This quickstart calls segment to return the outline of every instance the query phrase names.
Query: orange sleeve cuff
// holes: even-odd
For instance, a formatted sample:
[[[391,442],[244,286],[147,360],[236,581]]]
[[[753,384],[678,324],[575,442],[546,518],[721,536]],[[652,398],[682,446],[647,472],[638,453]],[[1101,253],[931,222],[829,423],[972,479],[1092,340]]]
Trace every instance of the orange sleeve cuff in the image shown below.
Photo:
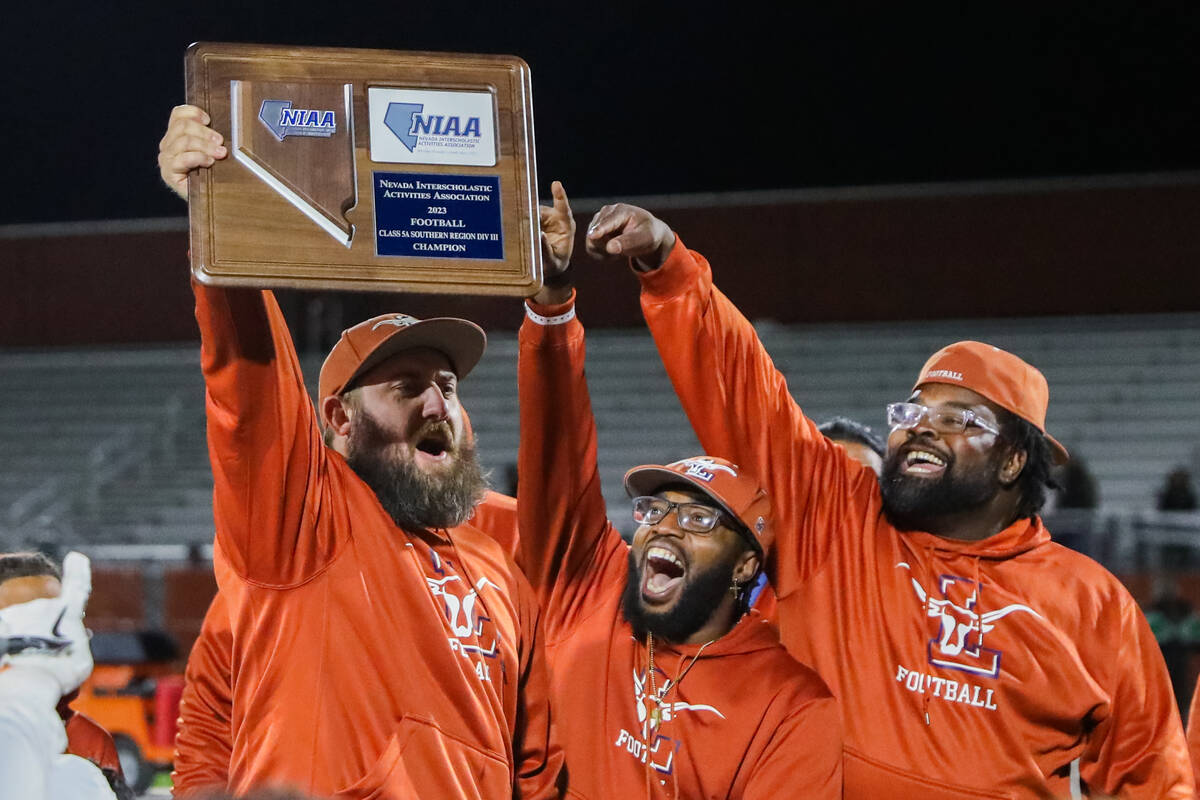
[[[526,299],[526,317],[521,326],[520,337],[522,344],[536,345],[548,344],[555,345],[582,335],[583,329],[575,314],[575,291],[573,290],[569,300],[558,304],[539,304]]]
[[[682,293],[693,282],[698,269],[696,260],[684,244],[680,236],[676,233],[676,242],[665,262],[659,267],[653,270],[642,272],[634,271],[641,282],[643,294],[657,300],[667,300]]]
[[[552,318],[568,313],[573,307],[576,300],[576,290],[572,289],[569,299],[561,303],[555,304],[542,304],[534,302],[532,299],[526,299],[526,305],[528,309],[542,317]]]

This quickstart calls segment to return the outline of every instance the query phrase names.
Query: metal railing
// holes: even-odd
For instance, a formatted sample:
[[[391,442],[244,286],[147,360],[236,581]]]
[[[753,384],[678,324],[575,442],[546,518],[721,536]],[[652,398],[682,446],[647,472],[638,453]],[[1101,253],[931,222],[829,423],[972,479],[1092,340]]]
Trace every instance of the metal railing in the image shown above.
[[[104,489],[136,467],[147,468],[153,459],[169,466],[175,462],[175,449],[184,408],[177,392],[162,404],[160,417],[149,421],[128,423],[92,446],[81,461],[83,468],[76,481],[66,475],[50,476],[16,497],[0,515],[0,546],[6,549],[30,545],[44,546],[57,542],[79,541],[80,537],[71,519],[75,514],[88,516],[96,510]]]

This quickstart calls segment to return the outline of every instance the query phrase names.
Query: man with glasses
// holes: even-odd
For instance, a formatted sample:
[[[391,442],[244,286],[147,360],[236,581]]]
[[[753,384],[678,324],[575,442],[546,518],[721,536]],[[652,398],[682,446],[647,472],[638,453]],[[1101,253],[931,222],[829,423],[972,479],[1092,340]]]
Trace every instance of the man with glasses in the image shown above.
[[[548,284],[528,303],[519,346],[520,430],[518,509],[521,533],[517,556],[540,601],[553,704],[572,789],[588,797],[719,798],[841,798],[841,740],[838,708],[819,676],[787,655],[773,629],[747,607],[747,595],[776,531],[768,495],[751,474],[726,460],[703,456],[631,469],[624,478],[638,528],[629,547],[606,517],[597,465],[596,432],[584,371],[584,330],[574,313],[574,294],[563,271],[569,263],[574,226],[562,186],[554,183],[555,208],[542,210],[542,227],[547,242]]]
[[[935,353],[923,367],[907,400],[888,407],[888,448],[881,480],[821,435],[793,399],[749,323],[714,285],[705,258],[687,249],[665,223],[638,207],[615,205],[602,208],[589,225],[587,248],[599,256],[627,256],[641,279],[643,311],[686,412],[706,452],[733,459],[762,478],[775,503],[777,536],[768,573],[778,597],[780,633],[791,654],[816,668],[838,697],[843,711],[847,798],[1193,797],[1193,780],[1180,723],[1162,657],[1138,606],[1115,578],[1095,562],[1052,542],[1039,517],[1052,462],[1065,460],[1068,452],[1044,431],[1049,388],[1041,373],[1014,355],[978,342],[957,342]]]

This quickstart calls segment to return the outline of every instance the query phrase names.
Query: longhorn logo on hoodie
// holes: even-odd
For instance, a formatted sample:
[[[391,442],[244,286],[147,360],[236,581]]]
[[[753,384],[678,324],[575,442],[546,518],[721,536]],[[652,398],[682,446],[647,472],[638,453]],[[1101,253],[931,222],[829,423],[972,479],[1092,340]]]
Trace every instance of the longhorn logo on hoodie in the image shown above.
[[[681,745],[681,741],[662,734],[659,728],[683,711],[706,712],[725,720],[724,715],[714,707],[709,705],[667,701],[666,696],[674,684],[662,674],[665,683],[654,692],[649,691],[647,673],[638,671],[635,667],[633,674],[635,700],[638,717],[641,727],[641,737],[622,728],[613,746],[624,749],[635,758],[650,765],[657,772],[669,774],[673,771],[675,757]]]
[[[639,673],[635,668],[633,677],[637,709],[639,721],[642,725],[642,735],[644,739],[656,732],[659,724],[671,721],[674,716],[683,711],[700,711],[712,713],[723,719],[724,715],[711,705],[699,704],[691,704],[684,702],[668,702],[664,699],[674,684],[668,679],[658,688],[657,695],[647,691],[647,673]]]
[[[489,660],[495,660],[499,654],[498,638],[491,618],[487,616],[480,594],[487,589],[498,590],[499,586],[485,577],[480,577],[472,587],[460,576],[450,571],[452,565],[449,560],[440,558],[436,552],[430,553],[437,578],[426,575],[426,581],[431,594],[442,606],[451,636],[447,638],[452,649],[470,662],[478,678],[485,682],[492,682]]]
[[[1000,671],[1001,651],[984,646],[984,635],[992,631],[998,621],[1013,613],[1028,613],[1040,619],[1041,615],[1028,606],[1021,604],[1011,604],[996,610],[979,613],[979,585],[974,580],[954,575],[941,574],[938,579],[938,597],[924,588],[915,577],[910,578],[915,594],[924,607],[927,617],[937,620],[936,634],[927,643],[927,662],[934,666],[958,670],[980,676],[996,678]],[[907,562],[899,562],[896,566],[912,570]]]

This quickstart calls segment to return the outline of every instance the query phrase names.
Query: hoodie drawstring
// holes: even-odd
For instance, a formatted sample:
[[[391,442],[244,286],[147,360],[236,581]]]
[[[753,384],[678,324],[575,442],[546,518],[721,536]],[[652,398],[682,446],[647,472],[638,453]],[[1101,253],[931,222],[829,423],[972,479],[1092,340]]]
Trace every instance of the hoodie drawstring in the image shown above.
[[[977,555],[972,555],[974,563],[974,573],[973,577],[975,584],[975,606],[974,610],[978,627],[977,634],[977,648],[982,648],[983,644],[983,625],[982,596],[983,586],[980,571],[980,565],[981,557]]]
[[[973,608],[969,609],[975,616],[974,623],[976,627],[976,649],[983,649],[983,623],[982,600],[983,586],[981,572],[981,556],[974,554],[966,554],[972,559],[973,565],[974,600]],[[926,565],[926,575],[930,582],[925,585],[932,587],[926,597],[926,612],[928,616],[933,591],[940,591],[941,583],[937,576],[933,561],[936,551],[935,547],[928,543],[925,547]],[[931,703],[931,697],[927,685],[922,688],[922,712],[927,726],[931,725],[930,707]]]
[[[933,579],[925,584],[931,588],[926,590],[926,618],[928,619],[932,593],[939,585],[933,566],[933,560],[935,552],[933,545],[926,544],[925,560],[927,577]],[[931,726],[929,685],[925,685],[922,691],[922,712],[927,726]]]
[[[671,691],[680,685],[687,674],[696,663],[705,649],[716,640],[711,640],[702,644],[685,668],[684,666],[674,681],[668,679],[661,690],[662,695],[660,699],[655,677],[654,648],[654,634],[647,634],[647,681],[651,690],[650,696],[654,703],[653,709],[647,709],[648,716],[652,712],[658,716],[650,718],[655,722],[651,732],[655,737],[668,720],[667,715],[661,713],[660,700],[665,702]],[[647,800],[652,799],[652,768],[649,750],[650,742],[645,740],[646,753],[643,761]],[[678,800],[678,770],[673,767],[671,771],[672,781],[672,799]],[[679,665],[682,666],[684,656],[680,655]]]

